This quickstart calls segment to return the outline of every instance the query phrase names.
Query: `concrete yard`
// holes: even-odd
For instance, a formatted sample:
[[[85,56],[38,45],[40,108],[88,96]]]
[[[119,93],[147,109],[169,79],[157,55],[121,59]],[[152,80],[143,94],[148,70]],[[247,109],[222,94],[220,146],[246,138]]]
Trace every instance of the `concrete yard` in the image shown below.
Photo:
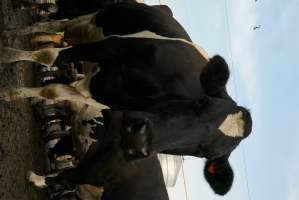
[[[34,190],[29,184],[26,179],[27,171],[32,170],[42,173],[46,166],[44,149],[40,131],[40,124],[33,114],[33,109],[29,101],[18,100],[11,103],[0,101],[0,200],[43,200],[47,199],[46,192]],[[20,62],[16,64],[4,64],[0,65],[0,87],[19,86],[23,85],[30,86],[35,85],[38,68],[29,63]],[[20,26],[29,24],[33,22],[33,16],[27,11],[14,11],[12,7],[12,2],[17,0],[0,0],[0,33],[6,28],[13,26]],[[6,46],[25,49],[30,49],[29,37],[23,37],[11,40],[1,36],[0,47]]]

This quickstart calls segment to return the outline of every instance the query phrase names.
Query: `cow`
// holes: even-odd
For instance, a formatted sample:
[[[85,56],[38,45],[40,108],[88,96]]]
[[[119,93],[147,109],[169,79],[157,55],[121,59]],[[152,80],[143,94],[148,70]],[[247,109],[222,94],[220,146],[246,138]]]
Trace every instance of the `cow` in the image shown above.
[[[191,41],[191,39],[182,26],[175,20],[169,7],[165,6],[149,6],[144,4],[134,3],[118,3],[104,7],[96,12],[87,14],[67,21],[54,21],[37,23],[31,26],[8,30],[3,31],[3,35],[7,37],[12,37],[24,35],[37,32],[64,32],[64,36],[63,41],[71,45],[81,43],[94,42],[102,40],[105,37],[112,35],[122,35],[131,34],[147,30],[166,37],[179,38]],[[55,40],[56,43],[60,43],[61,38]],[[34,39],[40,41],[41,36]],[[45,40],[48,39],[43,36],[41,40]]]
[[[103,112],[104,115],[108,115],[105,122],[105,133],[106,137],[92,146],[78,166],[75,168],[63,171],[58,176],[39,176],[32,172],[28,174],[29,181],[36,187],[41,188],[55,184],[65,185],[67,186],[76,184],[78,185],[87,184],[98,187],[103,186],[104,190],[102,200],[122,199],[125,200],[138,200],[142,199],[147,200],[169,200],[161,168],[157,156],[154,156],[134,162],[127,162],[119,145],[120,136],[118,133],[121,127],[119,121],[122,120],[122,112],[109,112],[106,114]]]
[[[225,85],[229,77],[229,69],[224,59],[218,55],[208,59],[191,43],[186,40],[167,38],[148,32],[126,36],[111,36],[99,42],[78,45],[65,49],[50,49],[46,51],[54,53],[46,57],[47,52],[38,51],[33,57],[43,64],[63,64],[81,60],[85,61],[98,62],[102,70],[89,79],[89,96],[79,92],[79,88],[70,88],[63,85],[50,85],[44,88],[20,88],[0,91],[0,96],[7,99],[40,96],[44,98],[53,98],[57,100],[65,100],[76,101],[99,108],[99,102],[108,106],[114,110],[121,110],[124,114],[121,134],[125,139],[127,134],[132,134],[146,142],[147,150],[135,148],[135,144],[124,149],[125,156],[130,159],[130,157],[136,158],[145,157],[161,152],[178,155],[189,155],[206,158],[210,161],[229,156],[242,140],[250,134],[252,124],[250,114],[248,110],[240,106],[227,94]],[[8,59],[25,59],[29,54],[22,51],[11,49],[4,49],[1,54]],[[226,169],[232,173],[227,158]],[[44,62],[42,58],[53,58]],[[88,91],[88,87],[84,88]]]
[[[147,22],[152,31],[161,32],[161,36],[148,31],[129,35],[122,35],[129,31],[141,29],[131,23],[125,23],[127,30],[118,30],[106,28],[107,33],[117,33],[97,42],[77,45],[67,49],[47,49],[30,53],[8,48],[1,50],[2,61],[34,60],[44,65],[49,66],[83,60],[94,62],[98,62],[101,67],[101,71],[88,78],[89,89],[86,85],[84,95],[81,88],[74,86],[70,88],[63,85],[50,85],[45,88],[36,88],[32,90],[27,88],[20,88],[8,90],[2,90],[0,96],[8,100],[12,98],[38,96],[45,98],[54,98],[58,100],[68,100],[75,101],[99,108],[99,102],[124,113],[121,144],[127,159],[145,157],[161,152],[179,155],[190,155],[208,158],[207,169],[213,169],[213,161],[225,162],[226,171],[232,172],[227,159],[230,154],[239,143],[250,134],[252,124],[250,114],[248,110],[238,105],[228,94],[226,90],[226,84],[229,77],[229,69],[224,59],[218,55],[210,59],[205,53],[194,45],[185,33],[175,21],[169,25],[169,29],[164,27],[162,19],[156,23]],[[100,23],[98,12],[94,21]],[[180,29],[179,35],[177,29]]]

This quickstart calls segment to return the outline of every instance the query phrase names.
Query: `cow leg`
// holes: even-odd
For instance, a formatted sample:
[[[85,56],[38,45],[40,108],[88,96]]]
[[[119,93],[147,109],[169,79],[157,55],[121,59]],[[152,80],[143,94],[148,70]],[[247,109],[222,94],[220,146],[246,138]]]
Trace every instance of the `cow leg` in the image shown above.
[[[83,163],[81,162],[78,167],[70,169],[65,170],[58,174],[47,175],[43,176],[38,175],[31,171],[28,172],[27,176],[29,183],[38,188],[45,188],[49,186],[57,184],[62,185],[74,185],[89,184],[95,186],[103,186],[104,184],[104,180],[103,175],[101,171],[101,166],[94,164],[88,163],[88,164],[84,166],[79,166]]]
[[[44,176],[40,176],[31,171],[29,172],[28,172],[27,176],[29,183],[33,185],[34,187],[42,189],[42,188],[46,188],[48,185],[46,183],[46,177]]]
[[[54,48],[42,49],[34,51],[27,51],[6,47],[0,49],[0,63],[10,63],[20,61],[27,61],[36,62],[40,64],[45,66],[50,67],[52,66],[60,51],[64,49],[65,48]]]
[[[14,37],[26,35],[34,33],[42,32],[53,33],[59,32],[63,32],[66,26],[68,21],[66,20],[58,20],[56,21],[44,22],[40,22],[36,23],[31,26],[20,27],[18,28],[13,28],[9,30],[5,30],[3,31],[3,35],[6,37]]]
[[[3,33],[6,37],[27,35],[33,33],[42,32],[49,33],[64,32],[67,28],[78,25],[78,24],[87,23],[91,23],[95,17],[96,13],[92,13],[94,14],[90,14],[78,17],[71,20],[59,20],[47,22],[40,22],[36,23],[31,26],[29,26],[8,30],[4,31]]]
[[[42,90],[42,88],[32,88],[24,87],[21,87],[17,88],[1,88],[0,91],[0,99],[7,101],[11,101],[19,99],[21,99],[33,97],[42,98],[42,97],[40,94]]]
[[[0,89],[0,99],[2,99],[6,101],[11,101],[17,99],[21,99],[33,97],[50,99],[58,101],[62,101],[66,100],[89,105],[97,109],[99,109],[99,113],[102,109],[108,108],[102,104],[97,102],[93,99],[89,97],[84,96],[74,88],[67,85],[61,84],[50,84],[44,87],[30,87],[8,88],[4,88]]]
[[[50,34],[33,36],[31,40],[32,43],[46,43],[51,42],[53,43],[64,47],[71,43],[71,45],[78,44],[87,43],[100,41],[104,39],[104,36],[103,31],[101,27],[97,27],[95,23],[91,23],[88,21],[82,21],[84,22],[71,26],[67,26],[69,27],[65,29],[65,32],[63,32],[55,34]]]
[[[62,32],[60,33],[53,34],[41,35],[37,35],[32,37],[31,39],[31,43],[36,44],[41,44],[50,43],[50,42],[60,46],[64,46],[63,47],[67,46],[67,43],[63,41],[64,35],[64,33]]]
[[[61,185],[67,185],[65,186],[78,184],[81,182],[80,178],[81,180],[80,172],[77,172],[76,168],[72,169],[65,170],[62,172],[58,174],[40,175],[38,175],[30,170],[27,174],[27,178],[30,184],[35,187],[41,189],[46,188],[46,187],[58,184]]]

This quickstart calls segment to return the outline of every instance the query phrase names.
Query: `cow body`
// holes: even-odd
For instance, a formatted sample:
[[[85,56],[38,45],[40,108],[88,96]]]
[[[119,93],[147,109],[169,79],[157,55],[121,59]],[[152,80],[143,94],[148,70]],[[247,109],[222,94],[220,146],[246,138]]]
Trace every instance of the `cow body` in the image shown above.
[[[83,16],[78,17],[68,21],[57,21],[37,23],[35,25],[13,30],[4,31],[4,35],[8,37],[30,34],[36,32],[64,32],[64,41],[70,44],[74,44],[100,41],[105,37],[111,35],[123,35],[135,33],[147,30],[166,37],[177,38],[181,38],[190,41],[192,41],[184,29],[175,19],[172,15],[171,10],[166,6],[149,6],[144,4],[134,3],[118,3],[102,7],[100,5],[96,8],[102,8],[91,14],[89,13]],[[37,42],[40,38],[36,38]]]
[[[98,62],[102,70],[90,79],[90,92],[97,101],[90,99],[86,99],[83,95],[76,97],[76,101],[101,108],[100,102],[114,109],[122,111],[131,123],[122,127],[126,129],[133,125],[136,119],[141,119],[147,128],[142,128],[133,134],[145,133],[141,138],[149,144],[145,154],[143,149],[136,149],[134,145],[124,150],[127,157],[134,157],[146,156],[160,152],[179,155],[190,155],[208,158],[210,160],[228,156],[242,139],[246,138],[251,131],[251,118],[249,112],[235,103],[226,92],[225,85],[229,75],[228,65],[220,56],[216,56],[208,61],[194,46],[186,41],[163,38],[137,37],[131,36],[113,36],[96,43],[78,45],[58,51],[58,55],[53,62],[60,65],[81,60],[82,61]],[[63,87],[57,90],[55,95],[49,91],[40,93],[47,98],[52,97],[63,100],[74,100],[75,89],[70,90],[67,95],[62,92],[67,88]],[[18,91],[22,97],[28,93]],[[123,131],[125,137],[130,131]],[[132,150],[136,152],[131,156]]]
[[[137,3],[137,1],[133,0],[84,0],[86,1],[78,0],[57,0],[56,3],[58,7],[58,11],[49,15],[50,19],[70,19],[83,15],[91,13],[110,5],[123,2]]]
[[[98,42],[76,45],[68,49],[60,49],[52,50],[51,62],[41,62],[37,59],[40,63],[48,65],[57,64],[64,64],[79,61],[97,62],[102,70],[91,78],[89,88],[91,94],[95,101],[72,88],[67,95],[63,94],[65,87],[61,87],[59,98],[54,95],[56,99],[77,101],[96,107],[98,102],[105,104],[113,109],[123,112],[124,116],[121,132],[123,138],[121,143],[126,157],[145,157],[160,152],[182,155],[190,155],[207,158],[212,161],[223,157],[227,158],[240,141],[248,136],[251,131],[251,120],[250,113],[244,108],[237,105],[226,92],[226,84],[229,77],[228,65],[219,55],[209,59],[192,44],[189,38],[180,27],[173,23],[169,29],[171,33],[163,31],[165,24],[156,23],[156,18],[146,18],[147,14],[143,16],[149,22],[137,21],[123,23],[122,30],[113,27],[107,28],[100,15],[105,16],[105,12],[98,12],[94,21],[97,26],[101,26],[105,34],[119,34],[104,39]],[[133,31],[144,29],[137,24],[148,23],[148,28],[157,32],[163,36],[178,37],[186,40],[161,37],[154,34],[150,34],[142,37],[142,33],[124,36],[118,35]],[[132,145],[127,143],[126,139],[129,134],[135,135],[143,144],[146,140],[146,152],[136,139]],[[7,92],[16,96],[27,97],[24,91]],[[53,97],[44,92],[39,91],[39,95],[48,98]],[[173,20],[172,16],[167,13],[168,19]],[[18,54],[25,57],[29,54],[23,53]],[[16,54],[14,54],[12,61],[16,60]],[[1,55],[7,55],[3,51]],[[75,93],[79,95],[74,98]]]

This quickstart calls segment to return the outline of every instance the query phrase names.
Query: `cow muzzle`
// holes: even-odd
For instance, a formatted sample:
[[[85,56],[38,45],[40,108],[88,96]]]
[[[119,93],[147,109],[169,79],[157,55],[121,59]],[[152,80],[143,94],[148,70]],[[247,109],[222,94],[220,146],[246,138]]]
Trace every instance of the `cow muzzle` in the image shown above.
[[[123,150],[124,154],[126,160],[132,160],[144,158],[150,156],[151,152],[150,149],[152,130],[152,124],[150,120],[146,117],[143,117],[131,115],[126,115],[125,113],[121,129],[121,146]]]

